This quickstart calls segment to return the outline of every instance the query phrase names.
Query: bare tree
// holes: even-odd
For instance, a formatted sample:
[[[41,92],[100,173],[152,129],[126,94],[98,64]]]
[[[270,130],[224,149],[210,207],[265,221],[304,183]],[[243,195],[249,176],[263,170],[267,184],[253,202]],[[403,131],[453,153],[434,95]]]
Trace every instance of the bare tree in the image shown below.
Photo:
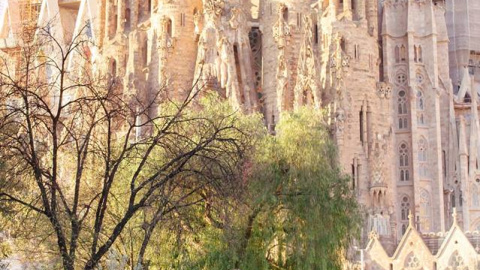
[[[201,111],[202,106],[193,106],[200,92],[193,92],[181,101],[160,100],[162,89],[152,93],[148,99],[136,98],[136,93],[125,93],[118,85],[118,80],[93,71],[88,48],[94,46],[82,31],[73,35],[71,43],[63,44],[48,26],[38,29],[35,40],[21,44],[18,56],[19,62],[13,71],[8,59],[2,59],[4,68],[0,72],[0,150],[8,172],[0,193],[0,203],[14,204],[30,213],[34,213],[48,224],[64,269],[72,270],[80,267],[87,270],[96,268],[132,219],[142,212],[152,218],[146,222],[142,249],[137,259],[141,265],[153,230],[161,222],[178,216],[168,214],[201,202],[208,196],[229,196],[236,184],[249,136],[239,129],[235,114],[224,110],[215,110],[210,114]],[[115,216],[109,214],[109,209],[114,203],[118,209]]]

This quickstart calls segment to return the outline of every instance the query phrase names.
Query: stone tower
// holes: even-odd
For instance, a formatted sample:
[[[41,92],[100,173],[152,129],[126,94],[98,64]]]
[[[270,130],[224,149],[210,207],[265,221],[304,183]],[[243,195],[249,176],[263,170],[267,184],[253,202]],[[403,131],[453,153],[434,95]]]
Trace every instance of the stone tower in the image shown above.
[[[372,0],[366,1],[359,0],[355,1],[320,1],[316,7],[318,11],[319,40],[317,49],[320,53],[321,74],[320,78],[324,107],[328,108],[334,124],[334,132],[339,150],[339,158],[345,172],[351,173],[352,189],[354,189],[359,201],[366,208],[365,228],[363,236],[364,241],[369,231],[376,231],[387,249],[393,249],[396,243],[395,232],[395,211],[393,200],[396,191],[392,176],[394,165],[388,161],[392,158],[392,119],[390,114],[391,106],[390,102],[392,87],[390,83],[380,81],[380,54],[378,42],[377,2]]]
[[[397,1],[388,0],[383,3],[381,32],[383,47],[383,76],[393,87],[390,114],[393,119],[392,166],[396,167],[392,175],[392,183],[395,187],[396,191],[392,199],[397,211],[395,218],[397,224],[396,233],[398,237],[402,236],[408,226],[408,210],[413,213],[419,230],[423,232],[445,231],[444,191],[443,187],[444,177],[443,164],[441,118],[448,119],[448,107],[442,106],[448,98],[448,92],[451,88],[448,71],[448,41],[443,6],[433,1]]]

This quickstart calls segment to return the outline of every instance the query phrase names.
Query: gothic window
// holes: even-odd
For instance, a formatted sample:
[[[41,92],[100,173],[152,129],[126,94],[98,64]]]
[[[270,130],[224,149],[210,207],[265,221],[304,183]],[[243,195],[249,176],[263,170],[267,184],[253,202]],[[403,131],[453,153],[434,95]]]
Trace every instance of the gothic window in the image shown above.
[[[318,24],[315,24],[314,29],[314,36],[315,44],[318,44],[319,42],[319,29]]]
[[[340,43],[341,50],[344,52],[346,51],[346,42],[344,38],[341,38]]]
[[[396,46],[395,49],[395,62],[398,63],[400,62],[400,50],[399,46]]]
[[[424,109],[424,99],[423,92],[421,91],[417,91],[417,109],[421,111],[425,110]]]
[[[414,45],[414,62],[418,62],[418,54],[417,47],[418,46]]]
[[[402,224],[402,235],[404,235],[406,231],[407,227],[407,225],[406,224]]]
[[[302,26],[302,15],[301,13],[297,13],[297,27],[300,29]]]
[[[359,113],[359,124],[360,140],[363,144],[364,140],[364,116],[363,105],[362,108],[360,112]]]
[[[405,62],[406,60],[406,49],[404,45],[401,45],[400,50],[400,58],[402,62]]]
[[[408,217],[410,208],[410,204],[409,199],[407,196],[405,196],[402,198],[401,205],[401,220],[404,221],[408,221]]]
[[[423,62],[423,54],[422,47],[420,44],[417,49],[418,50],[417,55],[418,53],[418,62]]]
[[[420,195],[420,212],[421,220],[420,224],[421,226],[421,230],[425,231],[429,231],[430,229],[430,196],[428,192],[426,190],[422,189]]]
[[[357,61],[359,58],[359,46],[360,45],[356,44],[354,46],[354,57]]]
[[[403,182],[408,181],[410,180],[409,169],[409,155],[408,148],[406,143],[402,143],[399,148],[399,165],[400,181]]]
[[[413,252],[409,254],[406,259],[404,265],[405,268],[410,270],[410,269],[414,270],[413,269],[417,270],[418,269],[422,269],[419,267],[421,267],[419,259],[418,259]]]
[[[405,90],[400,90],[398,93],[398,112],[397,110],[398,116],[398,128],[401,129],[407,129],[408,127],[408,120],[407,101],[407,97]]]
[[[463,257],[461,257],[458,251],[455,251],[451,256],[449,261],[449,265],[447,268],[447,270],[468,270],[469,268],[465,264]]]

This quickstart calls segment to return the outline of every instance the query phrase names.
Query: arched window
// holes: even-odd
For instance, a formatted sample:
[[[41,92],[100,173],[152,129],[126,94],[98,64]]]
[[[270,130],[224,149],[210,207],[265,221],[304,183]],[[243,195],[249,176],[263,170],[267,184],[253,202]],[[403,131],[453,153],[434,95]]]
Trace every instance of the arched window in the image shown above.
[[[417,111],[417,121],[419,125],[424,125],[425,123],[424,110],[425,106],[425,102],[423,92],[419,90],[418,92],[417,90],[417,99],[416,101],[418,113]]]
[[[407,100],[407,95],[405,90],[400,90],[398,93],[398,111],[397,109],[398,117],[398,128],[401,129],[407,129],[408,127],[408,119]]]
[[[404,45],[401,45],[400,50],[400,58],[402,62],[405,62],[406,60],[406,49]]]
[[[410,202],[408,197],[407,196],[403,196],[401,203],[401,220],[404,221],[408,221],[408,217],[410,208]]]
[[[414,45],[414,62],[418,62],[418,54],[417,47],[418,46]]]
[[[410,180],[409,169],[409,155],[408,148],[406,143],[402,143],[399,148],[399,166],[400,180],[401,182],[408,181]]]
[[[400,62],[400,50],[399,46],[396,46],[395,49],[395,62],[398,63]]]
[[[417,52],[418,56],[418,62],[423,62],[423,54],[422,47],[420,44],[418,47],[418,54]]]

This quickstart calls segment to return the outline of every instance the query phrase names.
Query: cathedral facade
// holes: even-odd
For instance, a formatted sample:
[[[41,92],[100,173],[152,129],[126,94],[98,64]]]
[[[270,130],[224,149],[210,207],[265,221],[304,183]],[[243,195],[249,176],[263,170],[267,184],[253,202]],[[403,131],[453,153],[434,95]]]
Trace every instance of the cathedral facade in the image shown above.
[[[365,224],[359,245],[362,255],[360,266],[366,269],[479,269],[480,232],[480,149],[478,103],[480,88],[480,1],[459,0],[259,0],[255,1],[235,0],[59,0],[27,1],[5,0],[0,3],[0,54],[12,54],[19,45],[16,34],[26,20],[37,21],[39,26],[51,22],[56,37],[66,44],[83,29],[93,45],[88,48],[88,61],[93,70],[108,72],[122,91],[146,100],[155,89],[166,88],[165,98],[183,98],[192,87],[208,87],[229,100],[233,106],[246,112],[262,112],[269,131],[274,132],[282,113],[304,106],[326,110],[339,151],[339,158],[345,173],[351,175],[351,186],[365,211]],[[76,68],[76,60],[72,60],[72,71]]]

